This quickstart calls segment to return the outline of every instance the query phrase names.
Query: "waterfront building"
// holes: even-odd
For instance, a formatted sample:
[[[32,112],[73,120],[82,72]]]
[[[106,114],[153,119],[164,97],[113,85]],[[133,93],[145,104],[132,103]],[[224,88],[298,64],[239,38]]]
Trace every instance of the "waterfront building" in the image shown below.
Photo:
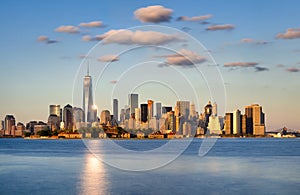
[[[5,135],[11,135],[12,132],[14,127],[15,127],[16,121],[15,122],[15,117],[12,115],[6,115],[4,122],[5,120]]]
[[[225,116],[225,121],[224,130],[226,135],[234,134],[233,133],[233,113],[226,113]]]
[[[234,111],[233,114],[233,134],[237,134],[240,135],[241,133],[241,114],[240,109],[239,111],[238,109]]]
[[[19,122],[18,122],[15,133],[13,134],[16,136],[23,136],[25,131],[25,127],[23,123]]]
[[[130,114],[130,118],[134,118],[135,116],[135,108],[138,108],[138,94],[129,94],[128,97],[128,103],[130,111],[129,116]]]
[[[118,122],[118,117],[119,119],[118,115],[119,117],[118,110],[118,99],[113,99],[113,117],[116,122]]]
[[[91,123],[95,121],[93,107],[94,104],[93,103],[92,85],[92,78],[89,74],[89,64],[87,68],[87,73],[83,80],[83,108],[82,106],[84,113],[84,121],[82,122],[86,122]]]
[[[111,121],[111,116],[109,111],[107,110],[103,110],[102,112],[101,110],[100,120],[100,124],[103,125],[108,125]]]
[[[64,107],[63,112],[63,118],[64,128],[68,130],[72,130],[73,128],[73,107],[70,105],[68,104]]]
[[[221,125],[219,119],[219,117],[212,114],[209,118],[209,121],[207,129],[209,130],[210,134],[222,134],[221,129]]]
[[[148,121],[148,104],[142,104],[140,105],[141,109],[141,122],[145,122],[144,123]]]
[[[265,135],[265,130],[264,117],[264,113],[262,111],[262,107],[257,104],[253,104],[252,106],[253,120],[253,135],[261,135],[261,136]]]
[[[244,113],[244,115],[241,115],[241,130],[243,135],[246,135],[247,133],[247,128],[246,124],[247,126],[246,120],[247,122],[247,117]]]
[[[59,130],[60,128],[60,117],[58,117],[58,116],[54,114],[50,114],[50,116],[48,118],[48,125],[52,131]],[[35,129],[36,124],[34,127]]]
[[[259,135],[261,136],[265,135],[265,117],[263,112],[262,111],[262,107],[257,104],[252,104],[251,106],[247,106],[245,107],[246,123],[246,130],[247,134]]]
[[[246,134],[253,134],[253,117],[252,110],[252,106],[247,106],[245,107],[246,123]]]

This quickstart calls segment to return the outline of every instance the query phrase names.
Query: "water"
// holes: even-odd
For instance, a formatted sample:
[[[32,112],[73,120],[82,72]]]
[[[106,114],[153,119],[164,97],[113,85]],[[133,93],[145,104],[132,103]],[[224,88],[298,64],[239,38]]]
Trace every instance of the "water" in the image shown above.
[[[12,139],[0,139],[0,194],[132,194],[300,194],[300,139],[250,139],[218,139],[216,143],[206,156],[202,157],[198,156],[199,147],[202,143],[202,139],[194,139],[184,153],[175,160],[164,166],[153,170],[137,172],[120,170],[96,159],[94,155],[87,149],[86,145],[98,143],[102,148],[96,152],[102,155],[114,152],[112,148],[106,148],[108,141],[104,140],[88,140],[84,142],[80,140],[34,140]],[[165,144],[168,140],[116,140],[118,144],[131,150],[141,151],[151,149]],[[126,158],[126,153],[115,153],[114,158]],[[180,145],[187,140],[177,140],[176,144]],[[167,154],[158,154],[163,158]]]

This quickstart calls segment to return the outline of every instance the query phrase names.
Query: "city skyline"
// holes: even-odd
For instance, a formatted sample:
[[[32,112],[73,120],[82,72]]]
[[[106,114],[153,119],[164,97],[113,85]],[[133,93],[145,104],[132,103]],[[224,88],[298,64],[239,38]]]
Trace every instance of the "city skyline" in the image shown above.
[[[59,7],[53,2],[29,2],[10,1],[2,4],[0,10],[3,27],[1,39],[1,65],[2,70],[0,74],[2,81],[1,89],[2,93],[0,105],[1,110],[0,116],[3,120],[8,113],[15,116],[17,121],[27,122],[31,120],[44,121],[48,118],[48,104],[70,105],[77,107],[81,107],[82,103],[73,105],[72,98],[72,89],[76,72],[81,61],[80,55],[85,55],[95,43],[96,35],[103,35],[111,30],[126,29],[134,26],[146,24],[157,24],[179,29],[189,34],[204,44],[211,53],[219,66],[220,71],[223,77],[226,91],[226,111],[233,111],[238,108],[255,103],[263,105],[266,113],[267,129],[275,129],[285,126],[295,129],[299,129],[298,116],[300,115],[299,102],[300,93],[298,89],[300,85],[299,44],[300,36],[297,18],[297,9],[299,2],[284,2],[275,1],[271,4],[265,1],[237,2],[222,2],[190,1],[180,2],[156,1],[149,3],[138,1],[127,2],[113,1],[113,3],[92,1],[88,4],[83,5],[76,1],[69,3],[63,0]],[[166,12],[167,16],[163,21],[152,20],[138,13],[138,9],[161,5]],[[101,95],[96,95],[95,103],[101,102],[98,108],[98,113],[102,110],[113,110],[111,102],[102,101]],[[131,61],[113,56],[102,57],[98,63],[110,60],[119,63],[125,64]],[[199,97],[200,102],[194,102],[198,111],[209,99],[205,93]],[[170,96],[170,100],[161,100],[163,105],[173,105],[174,98]],[[150,85],[148,91],[153,91],[153,97],[154,103],[160,98],[159,94],[152,90]],[[139,98],[143,103],[148,99],[150,94],[146,95]],[[124,97],[118,101],[120,106],[128,100]],[[117,81],[112,79],[109,86],[113,87]],[[11,22],[7,22],[7,16],[11,17]],[[79,10],[76,14],[70,10]],[[165,69],[159,69],[163,72],[169,72]],[[258,10],[254,15],[252,9]],[[56,16],[52,13],[55,8]],[[31,10],[28,13],[22,10]],[[171,61],[170,54],[167,59]],[[113,6],[115,4],[123,6]]]

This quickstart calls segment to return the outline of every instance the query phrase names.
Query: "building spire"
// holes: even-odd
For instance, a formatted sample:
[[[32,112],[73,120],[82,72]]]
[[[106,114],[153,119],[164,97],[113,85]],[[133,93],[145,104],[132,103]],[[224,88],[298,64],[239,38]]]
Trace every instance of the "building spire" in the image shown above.
[[[89,76],[89,62],[88,60],[87,72],[87,76]]]

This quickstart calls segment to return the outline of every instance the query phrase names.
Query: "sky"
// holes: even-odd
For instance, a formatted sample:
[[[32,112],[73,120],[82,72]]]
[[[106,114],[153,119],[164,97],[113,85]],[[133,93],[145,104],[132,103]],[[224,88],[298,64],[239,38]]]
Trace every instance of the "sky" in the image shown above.
[[[198,111],[203,113],[203,108],[210,99],[220,104],[220,114],[238,109],[244,111],[245,106],[255,103],[261,104],[266,115],[266,126],[268,131],[286,126],[296,130],[300,129],[299,119],[300,113],[299,101],[300,97],[300,33],[299,12],[300,2],[292,0],[266,0],[238,1],[234,0],[164,1],[143,1],[139,0],[123,1],[119,0],[101,1],[82,1],[76,0],[68,1],[13,0],[2,2],[0,8],[1,35],[0,40],[1,70],[0,74],[1,84],[0,118],[4,119],[6,114],[13,114],[18,122],[26,123],[32,120],[47,121],[50,104],[60,104],[62,107],[68,103],[80,107],[82,103],[82,78],[86,73],[86,64],[90,63],[96,103],[100,111],[106,109],[111,110],[111,98],[119,98],[120,108],[127,104],[127,93],[132,92],[140,93],[140,104],[150,98],[165,104],[174,106],[176,99],[188,99],[194,102]]]

